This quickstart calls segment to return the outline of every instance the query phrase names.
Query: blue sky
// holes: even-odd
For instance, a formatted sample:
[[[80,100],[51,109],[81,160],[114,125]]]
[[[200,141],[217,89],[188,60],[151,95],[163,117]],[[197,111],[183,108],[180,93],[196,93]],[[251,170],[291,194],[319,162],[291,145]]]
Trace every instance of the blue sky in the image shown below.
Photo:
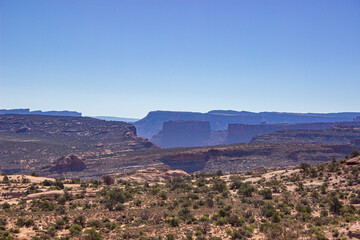
[[[208,111],[214,109],[226,109],[256,111],[317,112],[360,111],[360,1],[356,0],[228,0],[145,0],[141,1],[135,0],[0,0],[0,108],[26,108],[48,110],[76,110],[88,115],[105,115],[142,118],[151,110]]]

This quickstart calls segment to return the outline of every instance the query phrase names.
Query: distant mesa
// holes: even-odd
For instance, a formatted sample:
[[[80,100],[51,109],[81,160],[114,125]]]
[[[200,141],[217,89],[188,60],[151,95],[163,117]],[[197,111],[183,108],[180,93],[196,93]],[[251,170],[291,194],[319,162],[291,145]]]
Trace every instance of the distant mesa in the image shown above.
[[[86,167],[84,161],[84,159],[82,159],[78,156],[74,154],[69,154],[71,155],[63,156],[56,161],[55,165],[50,168],[50,171],[62,172],[75,171],[81,171],[85,169]]]
[[[351,122],[360,115],[360,112],[329,113],[324,114],[320,113],[293,113],[271,112],[261,112],[257,113],[244,111],[222,110],[214,110],[207,113],[191,112],[156,111],[149,112],[146,117],[134,123],[137,129],[138,136],[145,137],[149,139],[154,135],[161,131],[164,122],[180,120],[203,121],[209,121],[212,130],[217,131],[226,131],[229,124],[260,124],[265,121],[268,124],[280,124],[287,123],[291,124],[296,123],[334,122]]]
[[[93,117],[93,118],[109,121],[120,121],[128,123],[133,123],[140,120],[141,119],[129,118],[118,117],[108,116],[97,116]]]
[[[0,109],[0,115],[7,114],[20,114],[27,115],[25,114],[35,115],[39,115],[58,116],[64,116],[77,117],[81,117],[82,115],[82,113],[74,111],[39,111],[41,110],[34,111],[30,111],[30,109]]]
[[[204,146],[205,142],[209,139],[211,134],[211,129],[209,121],[188,121],[184,120],[182,121],[168,121],[163,123],[163,129],[158,134],[153,137],[150,141],[162,147],[168,147],[166,148],[175,147],[189,147]]]

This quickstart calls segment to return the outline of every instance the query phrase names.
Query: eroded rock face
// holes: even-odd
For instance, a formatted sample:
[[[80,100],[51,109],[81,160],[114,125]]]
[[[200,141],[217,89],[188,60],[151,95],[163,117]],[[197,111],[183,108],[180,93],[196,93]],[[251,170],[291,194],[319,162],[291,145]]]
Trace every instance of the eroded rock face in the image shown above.
[[[170,148],[171,147],[189,147],[202,146],[207,144],[205,142],[209,140],[211,133],[211,129],[209,121],[168,121],[163,124],[163,128],[161,132],[149,140],[162,147]]]
[[[57,160],[54,167],[53,165],[50,169],[50,171],[62,172],[75,171],[81,171],[86,168],[85,164],[83,159],[82,159],[78,156],[74,154],[69,154],[71,155],[60,157],[62,158],[57,159]]]
[[[356,157],[358,158],[353,158],[349,160],[346,161],[346,165],[360,165],[360,157]]]

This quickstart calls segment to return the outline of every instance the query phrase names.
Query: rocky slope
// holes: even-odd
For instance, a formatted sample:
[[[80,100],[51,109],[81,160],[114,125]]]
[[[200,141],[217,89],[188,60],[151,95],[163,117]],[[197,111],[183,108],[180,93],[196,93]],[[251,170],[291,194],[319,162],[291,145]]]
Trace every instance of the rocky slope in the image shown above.
[[[40,115],[0,115],[0,170],[6,172],[23,172],[28,173],[32,171],[41,171],[42,168],[56,161],[60,157],[70,154],[77,154],[81,157],[98,155],[105,156],[111,155],[115,151],[130,151],[142,149],[159,148],[145,139],[136,136],[136,130],[133,125],[122,122],[112,122],[90,118],[78,117],[44,116]]]

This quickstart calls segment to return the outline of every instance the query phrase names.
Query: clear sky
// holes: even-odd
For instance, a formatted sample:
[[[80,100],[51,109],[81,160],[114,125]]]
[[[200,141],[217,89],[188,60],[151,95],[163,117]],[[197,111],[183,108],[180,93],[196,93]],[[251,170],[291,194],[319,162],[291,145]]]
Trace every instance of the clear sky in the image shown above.
[[[360,0],[190,0],[20,0],[0,0],[0,108],[26,108],[46,110],[76,110],[88,115],[104,115],[142,118],[151,110],[208,111],[214,109],[226,109],[256,111],[319,112],[360,111]]]

